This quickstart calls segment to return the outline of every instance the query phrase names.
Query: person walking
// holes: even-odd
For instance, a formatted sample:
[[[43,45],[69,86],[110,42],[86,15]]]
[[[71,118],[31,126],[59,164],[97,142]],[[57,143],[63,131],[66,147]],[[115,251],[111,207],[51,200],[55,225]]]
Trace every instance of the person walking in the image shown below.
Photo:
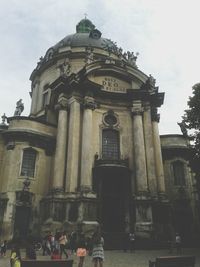
[[[101,235],[100,231],[98,229],[98,231],[94,233],[93,238],[93,243],[92,258],[94,263],[94,267],[103,267],[104,254],[104,250],[103,248],[104,244],[104,240],[102,236]]]
[[[78,267],[83,267],[84,260],[87,253],[86,248],[87,246],[86,241],[84,235],[85,234],[80,234],[79,238],[78,236],[77,249],[77,257],[79,257],[79,260]]]
[[[68,257],[68,255],[66,250],[66,246],[68,241],[67,238],[65,230],[61,235],[59,239],[60,251],[60,255],[62,259],[62,254],[64,253],[67,259]]]

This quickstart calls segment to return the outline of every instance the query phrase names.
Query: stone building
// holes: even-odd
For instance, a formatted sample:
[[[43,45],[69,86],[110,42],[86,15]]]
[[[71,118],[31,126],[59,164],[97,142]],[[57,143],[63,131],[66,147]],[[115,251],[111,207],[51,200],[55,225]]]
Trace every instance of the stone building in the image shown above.
[[[105,236],[108,240],[134,230],[138,239],[167,238],[176,230],[185,236],[193,234],[197,226],[193,175],[188,165],[190,154],[188,139],[183,135],[168,135],[160,137],[158,128],[159,120],[158,108],[163,104],[164,95],[155,84],[155,79],[139,70],[136,63],[137,55],[132,52],[125,52],[109,39],[101,37],[101,32],[87,19],[82,19],[76,27],[76,33],[67,36],[54,46],[48,49],[44,57],[41,57],[30,77],[32,84],[30,93],[32,100],[30,115],[25,117],[17,110],[13,117],[7,118],[8,125],[4,120],[0,126],[0,235],[2,239],[11,239],[16,236],[25,237],[31,230],[34,235],[39,235],[46,230],[65,229],[69,231],[81,226],[86,231],[90,231],[99,223]]]

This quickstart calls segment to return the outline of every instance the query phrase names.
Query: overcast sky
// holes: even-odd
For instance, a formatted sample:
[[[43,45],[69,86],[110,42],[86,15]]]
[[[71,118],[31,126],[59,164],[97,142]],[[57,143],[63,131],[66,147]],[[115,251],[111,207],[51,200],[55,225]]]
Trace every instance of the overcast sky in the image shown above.
[[[160,123],[160,134],[172,134],[181,133],[177,124],[187,106],[188,97],[192,94],[192,86],[200,81],[200,35],[199,30],[200,20],[199,16],[200,0],[100,0],[0,0],[0,49],[1,53],[0,64],[0,116],[5,112],[8,117],[13,115],[17,100],[22,98],[25,105],[25,109],[22,115],[29,115],[31,100],[29,94],[31,86],[29,78],[40,57],[45,55],[46,50],[67,35],[75,32],[76,24],[83,18],[85,13],[101,32],[103,37],[111,39],[126,51],[140,52],[137,62],[138,68],[148,75],[153,74],[160,92],[165,92],[164,105],[158,110],[161,116]]]

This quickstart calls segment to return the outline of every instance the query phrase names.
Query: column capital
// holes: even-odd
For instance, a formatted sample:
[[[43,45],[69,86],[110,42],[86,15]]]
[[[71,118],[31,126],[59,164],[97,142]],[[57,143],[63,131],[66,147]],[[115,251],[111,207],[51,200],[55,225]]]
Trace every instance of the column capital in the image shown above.
[[[131,109],[132,115],[142,115],[144,111],[144,107],[142,107],[141,101],[133,101]]]
[[[151,108],[150,103],[146,102],[143,104],[144,110],[145,111],[149,111]]]
[[[160,120],[160,114],[157,113],[157,108],[152,108],[151,113],[151,117],[152,121],[154,121],[159,122]]]
[[[68,110],[68,102],[67,98],[66,98],[62,96],[63,97],[59,97],[57,104],[55,105],[55,109],[58,110]]]
[[[83,105],[85,109],[92,109],[93,110],[97,108],[97,104],[94,99],[94,98],[89,96],[85,96],[84,100]]]

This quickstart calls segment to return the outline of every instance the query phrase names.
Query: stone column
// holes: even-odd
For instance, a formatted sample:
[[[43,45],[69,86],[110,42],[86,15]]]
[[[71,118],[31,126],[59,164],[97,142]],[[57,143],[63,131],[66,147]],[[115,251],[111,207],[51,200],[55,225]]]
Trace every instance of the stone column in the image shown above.
[[[157,193],[157,184],[156,177],[155,162],[155,158],[153,142],[152,124],[151,119],[151,112],[150,105],[146,103],[144,113],[144,129],[145,147],[146,153],[147,173],[147,177],[149,190],[152,197],[156,197]]]
[[[80,104],[73,96],[69,101],[70,110],[69,123],[69,128],[68,149],[67,158],[66,179],[66,189],[65,187],[66,192],[75,192],[77,188],[78,182],[79,159],[80,133]]]
[[[80,184],[82,192],[83,191],[91,191],[92,187],[92,168],[94,156],[93,153],[93,149],[92,138],[93,140],[92,131],[92,113],[96,106],[93,98],[88,96],[86,96],[84,102],[83,120],[82,137],[82,141],[81,162],[81,179]]]
[[[63,191],[64,181],[65,168],[66,160],[66,154],[67,134],[67,119],[68,115],[67,106],[67,100],[62,94],[59,98],[56,108],[59,109],[58,122],[57,131],[56,148],[54,165],[54,169],[53,184],[52,183],[53,190],[56,190]]]
[[[144,138],[144,134],[143,121],[142,117],[144,110],[141,104],[141,101],[133,101],[132,114],[133,112],[133,138],[135,157],[134,155],[135,160],[136,178],[136,195],[135,199],[136,209],[136,215],[135,232],[138,237],[146,239],[151,236],[152,228],[152,211],[149,199],[148,192],[147,174],[146,165],[145,143]]]
[[[136,173],[136,183],[137,195],[146,195],[148,189],[147,181],[146,164],[145,147],[144,143],[143,122],[142,120],[143,108],[141,105],[141,101],[133,101],[132,113],[133,115],[133,136],[134,150],[134,154]]]
[[[161,146],[159,131],[158,126],[159,118],[160,120],[159,114],[157,114],[157,110],[155,107],[152,111],[152,121],[153,137],[154,147],[155,157],[155,161],[156,171],[157,181],[158,193],[160,197],[164,197],[162,196],[165,195],[165,187],[164,174],[162,157]]]

